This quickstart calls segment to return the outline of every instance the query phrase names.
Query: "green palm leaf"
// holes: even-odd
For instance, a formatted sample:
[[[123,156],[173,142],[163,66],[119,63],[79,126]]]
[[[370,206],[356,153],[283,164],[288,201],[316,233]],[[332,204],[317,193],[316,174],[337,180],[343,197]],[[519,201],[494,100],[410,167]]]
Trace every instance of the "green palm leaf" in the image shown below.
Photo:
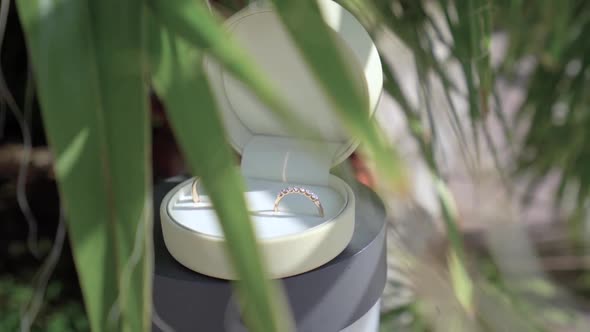
[[[154,82],[157,92],[163,99],[178,140],[182,148],[193,173],[200,176],[219,218],[225,235],[228,252],[236,272],[240,279],[236,284],[245,312],[244,318],[253,331],[290,331],[285,302],[282,297],[277,297],[276,285],[268,281],[258,248],[243,194],[245,190],[239,171],[234,165],[233,153],[226,141],[218,112],[202,67],[202,52],[191,46],[178,36],[164,28],[153,26],[154,33],[150,33],[152,44]]]
[[[216,17],[204,4],[198,1],[186,0],[148,0],[148,4],[157,20],[161,22],[169,29],[192,45],[199,48],[212,55],[229,72],[251,89],[263,103],[283,119],[292,128],[296,123],[300,127],[308,127],[289,112],[289,107],[277,93],[270,82],[265,77],[260,75],[255,64],[222,27],[221,23]]]
[[[405,179],[397,153],[385,141],[376,125],[369,117],[368,102],[359,88],[357,82],[359,78],[354,76],[349,68],[343,55],[334,38],[334,34],[323,20],[317,1],[311,0],[290,1],[282,0],[273,0],[278,13],[294,41],[298,45],[316,78],[330,99],[334,110],[354,136],[359,138],[364,145],[364,150],[370,159],[375,160],[377,168],[392,187],[400,188]]]
[[[151,306],[151,226],[149,146],[147,95],[142,76],[141,1],[110,1],[25,0],[17,2],[35,72],[45,128],[56,162],[55,168],[62,200],[67,216],[69,234],[92,331],[116,330],[140,331],[149,329]]]

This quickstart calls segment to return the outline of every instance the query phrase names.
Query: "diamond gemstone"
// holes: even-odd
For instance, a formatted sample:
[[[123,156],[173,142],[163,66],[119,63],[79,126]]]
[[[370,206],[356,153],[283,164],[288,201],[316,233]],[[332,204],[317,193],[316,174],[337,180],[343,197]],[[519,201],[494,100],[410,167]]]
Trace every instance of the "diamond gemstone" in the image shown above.
[[[291,193],[300,193],[305,195],[314,200],[318,200],[319,198],[316,194],[309,190],[302,187],[295,186],[293,187],[289,187],[284,189],[279,192],[280,195],[285,195]]]

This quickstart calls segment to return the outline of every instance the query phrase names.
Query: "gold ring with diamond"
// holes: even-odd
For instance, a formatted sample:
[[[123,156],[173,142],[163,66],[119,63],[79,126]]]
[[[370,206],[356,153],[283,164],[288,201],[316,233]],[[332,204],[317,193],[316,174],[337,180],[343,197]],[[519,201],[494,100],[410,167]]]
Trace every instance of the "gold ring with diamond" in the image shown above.
[[[194,203],[198,203],[200,202],[200,198],[197,187],[200,179],[199,177],[195,177],[195,178],[192,184],[192,188],[191,193],[192,199]]]
[[[279,204],[284,197],[293,194],[299,194],[304,196],[311,200],[315,204],[318,209],[319,216],[324,218],[324,212],[323,207],[320,201],[318,196],[314,193],[304,188],[295,186],[296,187],[289,187],[282,190],[278,194],[274,204],[274,212],[278,212]]]

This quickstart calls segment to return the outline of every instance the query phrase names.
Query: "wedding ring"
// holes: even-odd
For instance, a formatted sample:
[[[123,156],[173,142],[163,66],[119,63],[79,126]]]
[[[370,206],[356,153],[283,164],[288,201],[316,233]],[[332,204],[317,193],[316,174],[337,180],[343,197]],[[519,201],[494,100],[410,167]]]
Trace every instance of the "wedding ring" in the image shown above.
[[[318,196],[314,193],[308,190],[301,187],[289,187],[280,191],[275,201],[274,206],[274,212],[278,212],[279,204],[284,197],[293,194],[299,194],[304,196],[311,200],[315,204],[318,209],[319,216],[324,218],[324,212],[323,207],[320,201]]]
[[[196,176],[192,184],[192,188],[191,193],[193,202],[195,203],[199,203],[200,201],[200,197],[198,191],[198,185],[200,178]]]

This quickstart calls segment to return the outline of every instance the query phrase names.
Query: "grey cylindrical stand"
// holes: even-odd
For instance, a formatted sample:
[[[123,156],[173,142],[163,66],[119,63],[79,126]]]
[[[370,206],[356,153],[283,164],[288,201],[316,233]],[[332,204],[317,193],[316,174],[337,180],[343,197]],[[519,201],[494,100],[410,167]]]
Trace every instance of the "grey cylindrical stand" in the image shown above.
[[[383,205],[374,193],[365,187],[359,185],[356,192],[356,222],[355,229],[351,242],[341,254],[325,265],[304,274],[282,279],[283,284],[298,331],[321,332],[339,331],[355,322],[372,308],[380,297],[386,281],[385,214]],[[224,331],[233,332],[246,331],[241,321],[233,295],[230,282],[205,276],[192,271],[175,261],[166,249],[162,235],[159,216],[156,212],[154,226],[155,271],[153,289],[154,309],[159,319],[177,331]],[[165,182],[155,187],[154,207],[158,207],[166,193],[186,178],[178,177]],[[154,331],[161,331],[158,327],[154,325]]]

